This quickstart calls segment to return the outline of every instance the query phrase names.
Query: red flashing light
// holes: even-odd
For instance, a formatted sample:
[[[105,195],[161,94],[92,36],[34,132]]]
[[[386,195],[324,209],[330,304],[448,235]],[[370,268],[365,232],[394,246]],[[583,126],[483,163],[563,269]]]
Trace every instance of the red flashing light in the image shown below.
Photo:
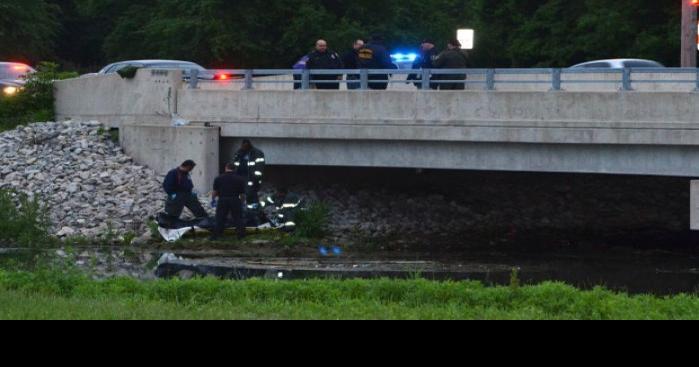
[[[227,74],[219,74],[215,76],[216,81],[217,80],[223,81],[230,80],[231,78],[231,76]]]
[[[690,3],[691,5],[695,6],[699,6],[699,0],[691,0]]]
[[[13,70],[18,71],[27,71],[28,69],[29,68],[25,65],[15,65],[14,67],[13,65]]]

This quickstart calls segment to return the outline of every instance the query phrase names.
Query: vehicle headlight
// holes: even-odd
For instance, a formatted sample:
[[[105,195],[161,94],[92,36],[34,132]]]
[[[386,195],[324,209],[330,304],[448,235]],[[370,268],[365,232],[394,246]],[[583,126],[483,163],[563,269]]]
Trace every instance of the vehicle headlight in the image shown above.
[[[3,89],[3,94],[7,96],[12,96],[18,93],[19,92],[19,88],[17,87],[9,86],[4,88]]]

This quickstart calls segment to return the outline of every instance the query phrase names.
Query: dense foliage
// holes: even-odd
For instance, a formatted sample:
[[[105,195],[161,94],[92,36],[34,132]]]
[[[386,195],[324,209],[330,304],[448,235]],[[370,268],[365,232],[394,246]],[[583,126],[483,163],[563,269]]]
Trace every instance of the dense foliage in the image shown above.
[[[440,47],[461,27],[475,28],[477,34],[476,49],[471,53],[473,65],[499,67],[564,66],[593,59],[619,57],[651,58],[673,67],[679,62],[680,20],[680,3],[675,0],[584,0],[576,1],[554,0],[253,0],[5,0],[0,3],[0,58],[33,62],[50,58],[77,67],[94,70],[109,61],[138,58],[172,58],[192,60],[211,67],[287,67],[308,51],[318,37],[328,38],[332,47],[341,51],[348,48],[354,38],[381,32],[393,48],[413,48],[424,36],[440,40]]]
[[[54,120],[54,108],[53,81],[76,77],[78,75],[73,72],[61,72],[57,64],[44,62],[37,65],[37,72],[29,76],[26,84],[19,94],[11,96],[0,95],[0,131],[11,129],[23,124],[40,121],[49,121]]]

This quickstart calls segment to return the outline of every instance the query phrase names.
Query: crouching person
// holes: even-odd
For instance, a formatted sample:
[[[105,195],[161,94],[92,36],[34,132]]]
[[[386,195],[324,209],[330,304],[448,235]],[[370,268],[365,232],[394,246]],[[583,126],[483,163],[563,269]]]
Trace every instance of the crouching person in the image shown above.
[[[195,162],[189,160],[184,162],[181,166],[169,172],[164,181],[163,186],[164,190],[168,195],[166,203],[165,211],[171,221],[179,220],[185,207],[190,210],[197,219],[209,217],[207,213],[200,203],[197,197],[193,192],[194,185],[191,179],[191,173],[196,166]]]
[[[304,210],[304,202],[297,194],[291,193],[285,188],[280,188],[276,194],[267,198],[263,205],[270,208],[272,212],[272,221],[277,224],[277,228],[282,228],[289,231],[295,230],[296,226],[295,222],[297,213],[302,210]]]
[[[225,173],[215,179],[212,196],[212,207],[216,207],[216,225],[211,240],[216,241],[223,235],[229,216],[232,216],[233,221],[237,231],[238,238],[241,239],[245,237],[245,224],[243,220],[242,208],[247,186],[247,180],[243,177],[236,174],[234,164],[228,164],[225,169]]]

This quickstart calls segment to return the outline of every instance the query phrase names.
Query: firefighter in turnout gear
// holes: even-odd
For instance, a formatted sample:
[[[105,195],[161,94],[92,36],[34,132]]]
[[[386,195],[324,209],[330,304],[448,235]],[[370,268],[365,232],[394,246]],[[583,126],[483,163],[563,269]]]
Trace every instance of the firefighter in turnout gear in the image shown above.
[[[288,191],[288,190],[284,188],[278,190],[276,194],[267,198],[264,202],[260,203],[266,208],[269,209],[268,213],[271,213],[270,217],[270,221],[276,224],[278,228],[283,228],[292,232],[296,227],[295,218],[297,213],[301,210],[303,210],[304,204],[302,199],[297,195]]]
[[[245,178],[247,186],[246,189],[246,203],[249,209],[256,209],[260,202],[258,193],[263,181],[266,162],[264,153],[253,146],[250,140],[244,139],[240,149],[235,156],[233,162],[237,174]]]

